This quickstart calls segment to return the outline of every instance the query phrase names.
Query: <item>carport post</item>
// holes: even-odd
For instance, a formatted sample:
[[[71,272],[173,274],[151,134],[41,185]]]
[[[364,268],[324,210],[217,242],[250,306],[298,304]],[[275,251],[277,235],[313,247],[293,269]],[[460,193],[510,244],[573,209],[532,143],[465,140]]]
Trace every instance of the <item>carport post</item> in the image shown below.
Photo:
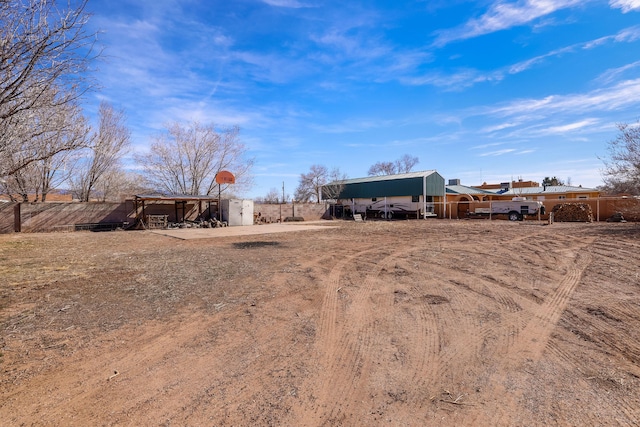
[[[425,176],[423,176],[423,208],[422,212],[423,214],[423,218],[425,219],[427,218],[426,213],[426,183],[427,177]]]
[[[446,208],[447,210],[446,203],[447,198],[446,191],[446,183],[444,183],[443,190],[444,190],[443,197],[443,219],[447,218],[446,217]],[[451,218],[451,213],[450,216]]]

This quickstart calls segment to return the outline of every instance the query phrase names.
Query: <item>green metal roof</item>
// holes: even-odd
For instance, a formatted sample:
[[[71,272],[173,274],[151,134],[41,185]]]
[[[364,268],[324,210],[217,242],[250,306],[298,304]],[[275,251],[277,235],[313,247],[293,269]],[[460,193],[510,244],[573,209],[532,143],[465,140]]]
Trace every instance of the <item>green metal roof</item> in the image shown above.
[[[444,178],[434,170],[426,170],[428,171],[414,172],[391,175],[375,176],[337,181],[327,184],[327,186],[343,186],[339,198],[343,199],[356,198],[384,197],[399,196],[415,196],[422,195],[424,191],[424,181],[426,178],[426,194],[433,196],[444,196]]]

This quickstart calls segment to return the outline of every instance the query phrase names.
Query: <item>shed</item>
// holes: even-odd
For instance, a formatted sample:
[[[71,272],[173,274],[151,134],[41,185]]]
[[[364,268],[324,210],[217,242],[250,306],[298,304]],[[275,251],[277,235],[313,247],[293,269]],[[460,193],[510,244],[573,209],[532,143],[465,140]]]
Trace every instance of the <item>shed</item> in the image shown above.
[[[230,226],[246,226],[254,224],[254,205],[252,200],[240,199],[223,199],[221,202],[221,219],[226,222]]]

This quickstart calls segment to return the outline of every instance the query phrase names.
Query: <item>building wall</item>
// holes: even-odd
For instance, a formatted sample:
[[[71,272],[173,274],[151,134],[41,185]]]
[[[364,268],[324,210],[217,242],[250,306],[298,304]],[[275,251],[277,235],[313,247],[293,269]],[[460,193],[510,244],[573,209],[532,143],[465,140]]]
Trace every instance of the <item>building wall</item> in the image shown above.
[[[301,217],[306,221],[323,219],[322,218],[329,209],[329,203],[313,203],[261,204],[254,204],[254,217],[264,218],[260,221],[271,223],[280,222],[284,221],[288,217]]]

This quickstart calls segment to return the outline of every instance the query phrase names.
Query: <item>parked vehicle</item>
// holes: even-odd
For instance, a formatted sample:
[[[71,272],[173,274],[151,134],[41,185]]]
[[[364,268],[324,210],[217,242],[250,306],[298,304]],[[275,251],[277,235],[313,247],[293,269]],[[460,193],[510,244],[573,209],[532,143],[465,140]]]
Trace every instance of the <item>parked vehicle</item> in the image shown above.
[[[383,219],[404,218],[421,218],[436,217],[435,210],[435,205],[429,196],[425,204],[422,196],[396,196],[394,197],[372,198],[359,198],[353,199],[348,203],[343,203],[344,210],[350,214],[360,214],[367,218],[379,218]]]
[[[527,216],[537,215],[539,213],[544,216],[545,208],[543,203],[539,201],[531,201],[521,197],[516,197],[509,201],[494,201],[490,202],[490,207],[477,207],[470,216],[486,216],[500,214],[506,214],[511,221],[522,221]]]

